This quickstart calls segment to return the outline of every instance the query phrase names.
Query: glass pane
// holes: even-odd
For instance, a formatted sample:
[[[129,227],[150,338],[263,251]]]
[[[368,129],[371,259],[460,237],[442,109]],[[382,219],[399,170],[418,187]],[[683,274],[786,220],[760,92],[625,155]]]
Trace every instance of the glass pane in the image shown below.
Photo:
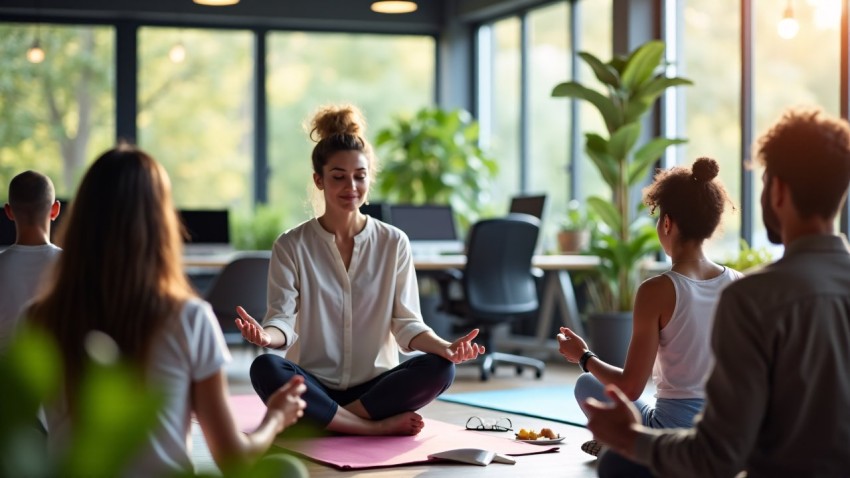
[[[611,59],[613,50],[612,37],[612,0],[580,0],[577,5],[580,17],[579,46],[581,51],[587,51],[605,62]],[[582,135],[582,152],[578,166],[580,186],[576,192],[577,198],[581,200],[592,195],[604,198],[610,198],[612,194],[609,187],[605,183],[588,157],[583,153],[584,147],[584,133],[591,132],[603,133],[607,137],[607,130],[601,116],[596,109],[585,101],[580,101],[579,106],[579,122]],[[603,87],[585,62],[578,60],[580,65],[579,76],[577,80],[601,92]]]
[[[490,116],[486,124],[490,124],[490,130],[484,134],[487,139],[486,148],[498,163],[499,171],[493,184],[492,205],[491,214],[503,214],[507,211],[510,197],[518,192],[520,187],[520,70],[521,66],[520,45],[520,20],[514,16],[494,23],[490,26],[490,71],[482,71],[481,75],[490,75],[490,97],[481,99],[489,103]]]
[[[741,155],[740,112],[740,10],[725,3],[711,0],[688,0],[682,10],[683,45],[679,49],[681,56],[679,75],[691,79],[695,85],[681,88],[680,97],[684,97],[684,131],[682,136],[689,141],[681,147],[678,163],[684,166],[692,164],[696,158],[705,156],[715,159],[720,167],[719,177],[733,201],[736,211],[728,208],[715,235],[705,246],[710,257],[722,261],[737,251],[740,234]]]
[[[551,93],[554,86],[568,80],[570,73],[569,12],[566,1],[534,10],[528,15],[531,37],[530,45],[529,94],[530,101],[529,128],[530,148],[529,169],[530,175],[529,192],[545,192],[547,196],[547,215],[543,221],[544,230],[541,235],[544,250],[556,250],[555,238],[560,219],[565,215],[570,194],[569,187],[569,155],[570,133],[569,129],[570,101],[564,98],[552,98]]]
[[[165,166],[171,178],[176,206],[188,209],[228,208],[232,210],[247,210],[252,203],[253,161],[253,42],[251,32],[146,27],[139,30],[138,117],[138,143]],[[181,44],[184,50],[183,59],[177,54]]]
[[[433,104],[435,69],[435,43],[433,37],[421,36],[308,33],[301,32],[270,33],[268,44],[268,75],[266,84],[268,89],[270,165],[269,195],[271,205],[283,211],[285,224],[290,227],[312,216],[308,193],[312,188],[311,152],[314,145],[303,126],[319,106],[335,103],[352,103],[361,108],[368,122],[367,137],[373,142],[375,133],[392,122],[396,115],[411,115],[419,108]]]
[[[778,27],[786,5],[782,2],[760,0],[753,3],[754,33],[754,129],[756,136],[764,133],[779,117],[786,108],[796,106],[818,106],[831,115],[839,115],[840,64],[840,32],[841,2],[836,0],[801,1],[793,2],[794,12],[799,28],[795,36],[786,39],[780,36]],[[760,167],[755,174],[754,242],[756,246],[768,245],[761,217],[760,198],[762,187]]]
[[[115,133],[114,74],[114,30],[110,27],[9,24],[0,24],[0,95],[0,186],[2,201],[6,201],[7,187],[12,177],[26,169],[33,169],[52,177],[59,198],[71,198],[87,165],[100,153],[114,144]],[[44,61],[36,64],[27,60],[27,51],[36,39],[44,52]]]

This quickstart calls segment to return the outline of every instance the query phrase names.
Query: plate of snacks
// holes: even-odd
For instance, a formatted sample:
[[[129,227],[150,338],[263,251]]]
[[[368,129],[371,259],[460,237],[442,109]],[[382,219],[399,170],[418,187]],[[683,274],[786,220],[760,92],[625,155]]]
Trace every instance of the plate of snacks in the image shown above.
[[[562,437],[549,428],[542,428],[539,432],[535,430],[528,430],[522,427],[517,434],[516,432],[516,440],[519,441],[539,445],[550,445],[559,443],[563,441],[565,437]]]

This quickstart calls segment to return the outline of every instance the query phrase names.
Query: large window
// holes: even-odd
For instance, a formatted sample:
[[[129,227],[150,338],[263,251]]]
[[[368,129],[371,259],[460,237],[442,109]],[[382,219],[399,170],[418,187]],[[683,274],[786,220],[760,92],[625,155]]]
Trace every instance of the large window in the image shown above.
[[[578,33],[580,51],[587,51],[605,62],[609,61],[613,55],[612,26],[613,11],[611,0],[580,0],[578,4],[581,29]],[[578,120],[582,134],[580,138],[581,143],[578,168],[580,188],[576,192],[576,197],[582,201],[588,196],[611,197],[612,193],[584,152],[584,138],[583,133],[596,132],[607,136],[605,123],[597,110],[585,101],[580,101]],[[596,80],[592,71],[584,62],[579,59],[579,76],[577,80],[594,87],[597,91],[604,92],[602,84]],[[608,19],[605,21],[598,21],[593,19]]]
[[[85,168],[97,155],[114,143],[114,33],[111,27],[16,24],[0,24],[0,61],[0,179],[4,201],[9,181],[13,176],[27,169],[36,169],[52,178],[58,197],[68,198],[72,195]],[[44,53],[44,60],[39,63],[31,63],[27,57],[28,50],[37,39]]]
[[[253,141],[252,36],[250,32],[145,27],[139,30],[138,117],[138,143],[164,165],[171,178],[176,206],[183,208],[219,208],[244,209],[252,203]]]
[[[794,3],[794,12],[799,28],[791,38],[782,38],[778,26],[786,5],[768,0],[753,1],[753,29],[754,41],[753,64],[753,92],[754,132],[756,136],[763,134],[780,116],[788,107],[805,106],[819,107],[830,114],[839,116],[840,70],[840,1],[811,1]],[[768,244],[761,216],[761,205],[759,199],[762,191],[761,170],[755,175],[753,227],[753,243],[760,246]]]
[[[480,66],[479,64],[480,77],[486,84],[486,88],[481,88],[479,96],[480,109],[479,114],[482,118],[482,141],[484,146],[496,160],[498,164],[498,173],[493,184],[493,213],[507,211],[509,198],[520,190],[520,140],[522,124],[520,120],[521,70],[521,25],[518,17],[510,17],[485,26],[480,29],[478,35]]]
[[[569,101],[563,98],[552,98],[551,93],[554,86],[570,77],[570,66],[571,48],[568,29],[570,13],[566,1],[529,12],[528,20],[530,30],[529,93],[529,176],[529,192],[546,192],[548,214],[543,223],[544,231],[542,235],[545,249],[555,249],[554,240],[560,217],[564,217],[570,196],[570,170],[569,159],[571,110]]]
[[[579,136],[580,145],[574,145],[571,128],[574,123],[581,132],[604,131],[605,125],[597,111],[583,102],[578,102],[578,114],[574,116],[569,99],[551,97],[552,90],[559,83],[571,79],[573,49],[586,50],[605,61],[612,57],[612,0],[577,0],[573,2],[557,2],[527,11],[524,15],[512,16],[484,24],[478,31],[479,76],[478,81],[479,116],[482,126],[484,144],[499,162],[499,173],[495,184],[493,214],[503,214],[511,196],[521,191],[525,193],[546,193],[548,215],[544,218],[541,239],[542,247],[548,251],[555,250],[555,232],[566,211],[569,200],[574,197],[582,200],[589,195],[610,196],[610,192],[583,151],[584,137]],[[593,85],[595,81],[592,71],[581,64],[577,80]],[[570,24],[579,24],[579,31],[570,32]],[[608,21],[582,21],[582,19],[604,19]],[[576,190],[571,190],[571,183],[577,184]],[[578,17],[574,21],[571,17],[574,11]]]
[[[695,85],[681,88],[681,94],[685,101],[682,136],[689,141],[678,150],[682,153],[677,159],[678,165],[689,166],[699,157],[710,157],[716,160],[720,167],[719,177],[733,200],[735,211],[729,208],[722,220],[720,229],[706,246],[708,254],[718,260],[724,260],[738,249],[741,219],[741,149],[740,94],[741,88],[740,9],[714,0],[688,0],[682,9],[681,24],[683,43],[679,49],[682,55],[678,62],[679,75],[692,80]]]
[[[301,32],[270,33],[268,41],[268,75],[266,84],[269,109],[269,199],[272,206],[283,211],[285,225],[291,226],[311,216],[308,191],[312,191],[312,170],[310,156],[314,143],[310,141],[304,126],[318,107],[332,103],[352,103],[361,108],[368,122],[367,137],[371,140],[380,129],[390,124],[397,115],[411,115],[419,108],[433,104],[435,85],[435,43],[433,37],[421,36],[307,33]]]

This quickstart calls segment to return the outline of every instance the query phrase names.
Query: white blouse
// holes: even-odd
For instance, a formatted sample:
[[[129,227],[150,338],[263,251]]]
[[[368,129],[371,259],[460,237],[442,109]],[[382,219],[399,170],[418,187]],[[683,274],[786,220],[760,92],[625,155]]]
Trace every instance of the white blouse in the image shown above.
[[[307,221],[281,235],[274,244],[268,283],[268,307],[263,326],[279,328],[286,338],[286,345],[281,348],[287,358],[311,373],[329,388],[343,390],[363,383],[399,364],[398,350],[409,351],[409,343],[414,337],[431,329],[422,320],[419,301],[419,292],[408,237],[397,228],[367,216],[365,228],[354,237],[354,248],[348,271],[334,242],[334,235],[323,229],[316,218]]]

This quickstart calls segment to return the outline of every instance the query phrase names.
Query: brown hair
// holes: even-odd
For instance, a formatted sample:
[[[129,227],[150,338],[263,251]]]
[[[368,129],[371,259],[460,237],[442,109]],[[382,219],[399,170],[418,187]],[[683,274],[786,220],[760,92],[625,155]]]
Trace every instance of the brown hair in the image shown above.
[[[34,171],[29,170],[16,175],[11,181],[9,187],[8,202],[15,216],[16,222],[27,225],[35,225],[45,220],[49,217],[52,206],[55,200],[55,192],[53,182],[45,175]]]
[[[765,167],[768,178],[774,176],[778,177],[789,186],[793,203],[803,218],[816,215],[826,219],[834,217],[843,203],[850,181],[850,130],[846,121],[831,117],[817,109],[800,108],[787,110],[777,123],[759,139],[756,158]]]
[[[352,105],[332,105],[320,108],[315,114],[310,122],[310,138],[317,143],[312,152],[312,159],[313,171],[320,176],[330,156],[340,151],[357,151],[363,153],[368,159],[370,179],[374,180],[376,166],[371,147],[364,135],[366,127],[365,118],[358,108]]]
[[[711,236],[719,224],[726,203],[731,201],[722,183],[716,178],[720,168],[714,159],[702,157],[697,159],[691,168],[677,167],[658,171],[652,184],[643,190],[644,202],[653,214],[658,207],[662,216],[666,214],[677,224],[683,240],[703,241]]]
[[[57,340],[63,361],[67,397],[72,407],[74,394],[83,373],[85,336],[91,331],[102,331],[115,341],[123,355],[140,368],[145,365],[155,338],[166,321],[173,320],[183,304],[193,293],[182,269],[182,250],[181,227],[171,199],[170,183],[164,168],[144,152],[132,146],[122,145],[102,154],[87,171],[76,195],[62,235],[63,254],[59,258],[54,275],[45,292],[30,308],[29,315],[34,323],[44,327]]]

